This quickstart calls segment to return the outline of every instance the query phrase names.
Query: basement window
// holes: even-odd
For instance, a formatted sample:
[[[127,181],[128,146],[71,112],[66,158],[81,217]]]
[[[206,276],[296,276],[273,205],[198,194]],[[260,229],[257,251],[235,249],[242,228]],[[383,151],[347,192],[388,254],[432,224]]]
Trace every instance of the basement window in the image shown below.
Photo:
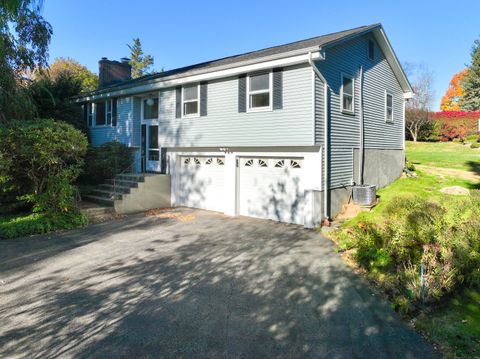
[[[249,74],[247,84],[248,82],[248,109],[251,111],[271,110],[271,102],[272,78],[271,73],[264,73],[260,74],[250,75]]]
[[[348,75],[342,74],[341,97],[341,108],[342,112],[350,114],[354,114],[354,81],[353,77]]]
[[[391,93],[387,92],[386,91],[385,102],[385,121],[390,123],[393,122],[393,96]]]

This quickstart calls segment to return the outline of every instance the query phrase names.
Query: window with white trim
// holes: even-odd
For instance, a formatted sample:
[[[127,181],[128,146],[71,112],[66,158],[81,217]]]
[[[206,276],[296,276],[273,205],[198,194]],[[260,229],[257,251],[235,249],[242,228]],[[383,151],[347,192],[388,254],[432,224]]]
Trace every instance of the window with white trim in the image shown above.
[[[103,126],[106,124],[106,120],[105,115],[106,105],[105,101],[100,101],[102,102],[98,102],[94,103],[94,117],[95,121],[94,122],[94,126]]]
[[[385,100],[385,121],[388,122],[393,122],[393,96],[391,93],[387,92],[386,91]]]
[[[88,121],[88,125],[89,127],[93,127],[94,125],[94,106],[92,103],[88,103],[87,105]]]
[[[111,125],[112,123],[113,105],[111,98],[110,100],[106,100],[106,111],[105,109],[106,123],[107,125]]]
[[[158,98],[157,98],[150,97],[143,100],[143,119],[146,120],[153,120],[158,119],[159,106],[159,102]]]
[[[348,75],[342,74],[341,97],[341,108],[342,112],[353,114],[354,112],[354,81],[353,77]]]
[[[182,109],[184,117],[197,116],[199,115],[199,84],[194,85],[186,86],[182,88]]]
[[[270,110],[272,101],[272,83],[271,72],[265,73],[250,75],[248,76],[247,87],[248,95],[247,99],[248,103],[248,108],[250,111],[263,110]]]

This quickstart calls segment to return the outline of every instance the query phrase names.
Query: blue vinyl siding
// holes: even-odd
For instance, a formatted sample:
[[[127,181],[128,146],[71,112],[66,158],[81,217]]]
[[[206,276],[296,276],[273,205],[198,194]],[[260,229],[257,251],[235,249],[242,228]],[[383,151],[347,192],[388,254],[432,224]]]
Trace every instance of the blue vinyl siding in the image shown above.
[[[359,110],[359,66],[362,65],[363,71],[364,132],[365,149],[403,149],[403,92],[393,72],[380,49],[376,43],[375,50],[375,56],[373,60],[368,59],[368,39],[372,38],[370,34],[339,45],[326,49],[326,60],[317,62],[317,66],[327,81],[330,87],[329,95],[330,103],[329,119],[330,131],[330,160],[331,164],[330,187],[335,188],[344,186],[351,183],[353,176],[353,149],[359,147],[359,127],[360,123]],[[341,113],[341,101],[340,94],[342,74],[354,76],[355,94],[355,115]],[[323,128],[324,116],[319,116],[318,111],[323,112],[323,97],[317,93],[322,84],[319,80],[316,86],[316,144],[323,144]],[[394,122],[390,123],[385,123],[385,93],[386,89],[393,95],[394,107]]]
[[[171,147],[209,147],[232,146],[298,146],[313,145],[314,131],[313,127],[312,100],[312,69],[307,65],[284,68],[283,77],[283,108],[271,111],[238,113],[238,77],[233,77],[208,82],[207,88],[208,94],[208,115],[195,118],[175,119],[175,88],[160,91],[160,139],[162,146]]]
[[[117,98],[117,127],[107,126],[102,126],[89,128],[90,139],[93,146],[99,146],[106,142],[117,141],[125,144],[128,146],[132,146],[132,122],[133,118],[132,113],[132,101],[131,97]]]

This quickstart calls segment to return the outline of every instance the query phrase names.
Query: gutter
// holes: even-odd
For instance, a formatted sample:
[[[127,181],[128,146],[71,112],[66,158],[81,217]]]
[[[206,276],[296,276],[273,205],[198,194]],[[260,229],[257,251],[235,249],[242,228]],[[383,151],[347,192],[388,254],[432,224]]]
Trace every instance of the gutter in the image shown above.
[[[329,171],[328,160],[329,145],[328,136],[329,131],[328,112],[328,107],[329,103],[328,98],[328,90],[329,86],[325,78],[315,65],[312,56],[311,50],[308,54],[308,63],[312,68],[314,72],[324,84],[324,144],[323,148],[324,160],[324,179],[323,183],[324,195],[323,197],[324,201],[324,216],[327,220],[331,217],[329,215],[328,202],[329,195],[328,190],[328,175]],[[320,56],[320,60],[325,60],[325,56]],[[322,53],[321,49],[320,47],[320,53]]]
[[[209,68],[200,68],[188,70],[171,75],[154,77],[132,82],[130,81],[102,89],[78,96],[72,98],[72,101],[77,103],[119,96],[135,95],[145,93],[188,83],[227,77],[234,76],[246,72],[279,66],[289,66],[306,62],[306,51],[313,54],[314,58],[321,57],[318,46],[300,49],[256,58],[217,66]],[[182,70],[180,69],[174,69],[173,71]],[[191,66],[201,66],[201,64]]]

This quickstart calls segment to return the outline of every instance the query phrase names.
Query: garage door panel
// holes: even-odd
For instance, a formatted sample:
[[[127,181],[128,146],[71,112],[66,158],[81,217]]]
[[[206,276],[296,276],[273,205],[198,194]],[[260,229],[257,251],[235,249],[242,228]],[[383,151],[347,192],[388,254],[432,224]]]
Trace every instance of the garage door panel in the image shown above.
[[[223,211],[224,186],[225,170],[224,161],[224,157],[181,157],[180,172],[178,180],[178,185],[177,202],[181,205],[189,207],[205,209],[217,211]]]
[[[242,215],[275,220],[285,222],[303,224],[304,202],[305,202],[303,185],[302,180],[302,161],[298,159],[253,158],[251,159],[244,159],[240,163],[239,197],[240,203],[240,214]]]

